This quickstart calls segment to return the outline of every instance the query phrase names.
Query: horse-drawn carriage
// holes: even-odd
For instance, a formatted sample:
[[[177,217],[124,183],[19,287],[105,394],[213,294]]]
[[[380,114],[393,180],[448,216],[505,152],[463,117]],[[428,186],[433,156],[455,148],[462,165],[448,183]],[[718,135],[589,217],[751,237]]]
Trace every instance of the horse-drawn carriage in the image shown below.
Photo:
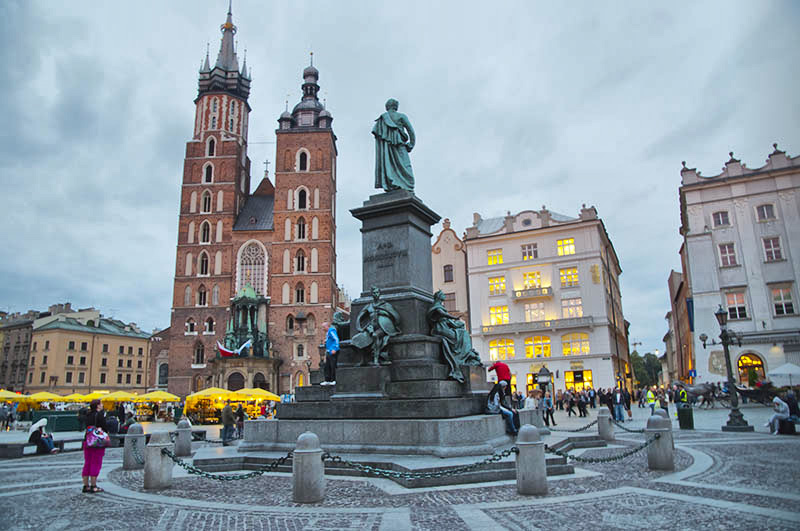
[[[707,408],[713,408],[718,401],[723,407],[730,407],[730,394],[713,384],[707,383],[691,385],[680,382],[688,394],[690,403],[697,399],[701,399],[700,405]],[[771,405],[772,399],[779,394],[779,390],[770,382],[765,382],[759,387],[752,389],[744,387],[736,386],[736,391],[743,397],[747,398],[748,400],[758,402],[766,406]]]

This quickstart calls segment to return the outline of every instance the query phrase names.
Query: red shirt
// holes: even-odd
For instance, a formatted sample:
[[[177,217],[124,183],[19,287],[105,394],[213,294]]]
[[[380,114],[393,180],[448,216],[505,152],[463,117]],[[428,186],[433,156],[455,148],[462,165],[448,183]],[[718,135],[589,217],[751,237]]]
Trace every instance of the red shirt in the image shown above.
[[[494,364],[489,367],[488,371],[496,371],[497,375],[498,381],[503,380],[511,381],[511,375],[509,367],[504,363],[500,361],[496,361]]]

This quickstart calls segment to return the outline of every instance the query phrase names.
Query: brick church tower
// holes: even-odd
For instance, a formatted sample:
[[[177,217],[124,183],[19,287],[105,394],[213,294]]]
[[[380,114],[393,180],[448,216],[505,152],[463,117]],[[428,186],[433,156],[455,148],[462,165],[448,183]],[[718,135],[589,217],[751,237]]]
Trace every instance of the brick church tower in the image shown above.
[[[200,72],[193,139],[187,143],[182,186],[172,312],[166,359],[162,354],[154,363],[154,374],[168,373],[168,391],[182,396],[213,386],[226,388],[261,387],[282,394],[309,383],[309,371],[319,365],[318,345],[325,339],[321,323],[331,320],[337,300],[335,239],[336,139],[331,129],[332,117],[319,101],[319,72],[311,65],[303,71],[302,98],[291,113],[283,112],[278,121],[274,187],[266,174],[254,192],[250,193],[250,161],[247,156],[248,100],[251,80],[245,63],[240,69],[234,43],[235,28],[229,8],[216,63],[212,68],[207,54]],[[239,356],[222,357],[216,343],[233,350],[248,343]]]
[[[224,331],[228,318],[228,305],[234,289],[233,276],[235,261],[231,232],[237,216],[249,193],[250,182],[249,178],[250,162],[247,156],[247,139],[250,81],[245,63],[240,71],[234,45],[235,26],[229,9],[226,21],[221,27],[222,37],[217,59],[212,69],[207,54],[200,72],[193,138],[187,142],[181,196],[178,239],[169,350],[169,391],[184,395],[206,386],[201,374],[209,357],[214,356],[216,341]]]
[[[271,283],[271,318],[274,328],[282,331],[271,337],[274,351],[279,352],[285,364],[281,366],[281,388],[290,388],[307,383],[309,361],[315,370],[319,362],[318,346],[325,337],[320,324],[331,320],[337,300],[335,238],[336,163],[337,156],[336,138],[331,127],[333,117],[319,101],[319,72],[312,64],[303,70],[302,97],[290,114],[287,110],[280,116],[276,137],[275,194],[274,215],[275,237],[273,242]]]

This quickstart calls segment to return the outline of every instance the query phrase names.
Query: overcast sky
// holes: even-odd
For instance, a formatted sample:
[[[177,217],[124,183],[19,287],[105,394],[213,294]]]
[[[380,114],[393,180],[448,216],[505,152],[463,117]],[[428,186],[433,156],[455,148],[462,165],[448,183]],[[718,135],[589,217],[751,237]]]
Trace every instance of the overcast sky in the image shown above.
[[[412,156],[418,196],[462,233],[477,211],[486,218],[543,206],[575,217],[583,203],[597,207],[621,260],[623,310],[641,350],[662,349],[669,303],[666,281],[670,269],[679,270],[679,190],[681,159],[708,175],[718,175],[730,151],[751,167],[762,166],[775,141],[793,157],[800,153],[800,96],[797,67],[800,56],[800,2],[572,2],[566,8],[555,2],[379,2],[233,1],[240,59],[246,50],[252,77],[249,149],[254,184],[261,179],[264,159],[274,160],[276,122],[288,93],[290,107],[300,99],[301,72],[312,49],[338,141],[338,281],[355,297],[361,288],[359,224],[347,212],[373,193],[373,122],[388,97],[396,98],[416,129],[418,141]],[[0,85],[0,224],[0,310],[22,311],[68,300],[150,329],[169,325],[177,232],[177,216],[185,143],[192,135],[198,69],[209,41],[214,62],[228,1],[49,2],[4,0],[0,5],[0,59],[6,77]]]

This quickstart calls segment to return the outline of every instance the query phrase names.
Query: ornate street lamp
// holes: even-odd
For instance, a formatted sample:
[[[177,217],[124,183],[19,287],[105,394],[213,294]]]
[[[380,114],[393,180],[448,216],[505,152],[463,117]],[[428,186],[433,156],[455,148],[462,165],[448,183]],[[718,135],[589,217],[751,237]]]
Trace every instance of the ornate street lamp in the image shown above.
[[[543,365],[538,372],[537,381],[542,391],[542,395],[543,397],[551,380],[551,372]]]
[[[733,376],[732,365],[730,358],[729,347],[734,341],[741,347],[741,335],[735,332],[728,330],[727,326],[728,312],[720,305],[718,309],[714,314],[720,326],[721,332],[719,336],[720,341],[713,340],[708,344],[715,345],[722,344],[726,363],[727,377],[727,384],[730,396],[731,410],[727,424],[722,426],[722,431],[732,431],[739,432],[754,431],[753,426],[749,425],[744,418],[738,407],[738,395]],[[698,337],[702,341],[704,349],[706,348],[708,337],[706,334],[702,334]]]

